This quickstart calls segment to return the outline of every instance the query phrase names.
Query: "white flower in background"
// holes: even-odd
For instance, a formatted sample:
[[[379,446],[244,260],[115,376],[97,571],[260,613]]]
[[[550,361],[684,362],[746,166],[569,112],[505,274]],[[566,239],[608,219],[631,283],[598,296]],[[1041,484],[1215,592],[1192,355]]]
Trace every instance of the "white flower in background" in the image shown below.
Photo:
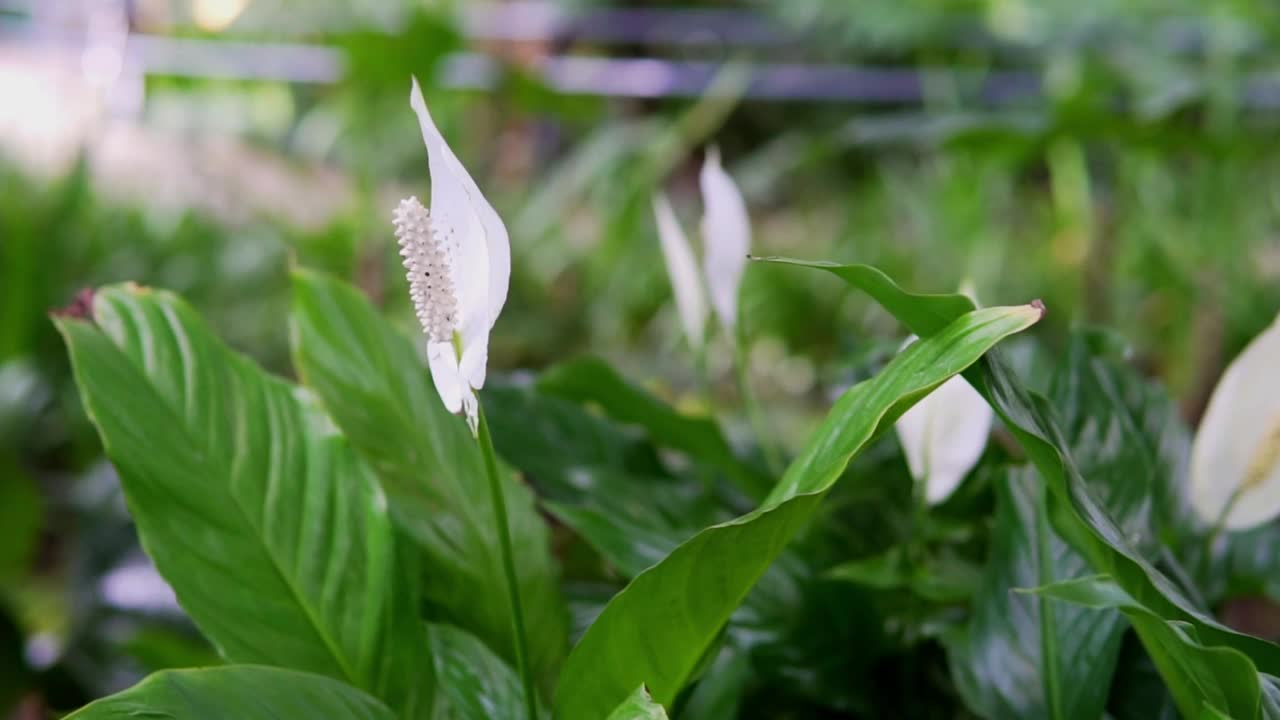
[[[700,185],[706,207],[701,226],[704,248],[703,276],[705,280],[705,294],[696,259],[665,195],[660,194],[654,198],[655,215],[664,256],[684,330],[696,352],[704,345],[707,310],[707,294],[723,329],[731,335],[736,327],[739,290],[750,246],[750,223],[743,197],[733,180],[723,169],[718,149],[710,147],[700,173]]]
[[[928,505],[937,504],[949,497],[980,458],[985,448],[994,418],[993,410],[982,397],[962,376],[956,374],[906,412],[896,423],[895,429],[912,475],[917,481],[925,483],[925,498]],[[917,339],[913,336],[903,345],[904,349]]]
[[[484,386],[489,334],[506,300],[510,273],[510,248],[506,227],[444,140],[430,117],[415,77],[409,101],[416,115],[427,150],[431,183],[431,206],[429,211],[415,198],[402,200],[394,215],[395,232],[400,245],[416,313],[428,338],[428,359],[434,384],[448,411],[456,413],[465,410],[473,434],[477,429],[478,409],[475,391]]]
[[[654,198],[653,203],[661,246],[681,322],[689,343],[696,353],[704,345],[707,308],[694,255],[666,196],[660,193]]]
[[[1190,502],[1198,516],[1206,522],[1234,530],[1249,528],[1270,520],[1280,513],[1280,320],[1279,316],[1272,325],[1251,342],[1227,368],[1211,396],[1192,447],[1190,478],[1191,485]]]
[[[926,503],[932,505],[943,501],[952,494],[980,458],[986,446],[994,419],[994,412],[982,396],[959,374],[948,380],[905,413],[896,423],[895,429],[912,475],[918,482],[924,482]],[[972,280],[966,278],[959,291],[978,305]],[[917,336],[912,336],[902,345],[903,350],[917,340]]]
[[[704,270],[711,303],[725,331],[732,335],[737,323],[738,296],[750,246],[750,222],[743,196],[734,181],[723,169],[718,148],[713,146],[708,150],[700,175],[700,184],[705,206],[702,230],[704,245]]]

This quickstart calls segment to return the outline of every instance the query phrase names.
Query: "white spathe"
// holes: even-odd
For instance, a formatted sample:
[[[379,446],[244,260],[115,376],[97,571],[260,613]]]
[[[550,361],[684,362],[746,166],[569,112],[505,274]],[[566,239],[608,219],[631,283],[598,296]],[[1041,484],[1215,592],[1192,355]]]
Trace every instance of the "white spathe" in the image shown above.
[[[478,408],[475,391],[483,386],[486,374],[489,334],[506,300],[510,273],[510,249],[507,229],[447,144],[429,114],[416,78],[412,80],[410,104],[416,115],[427,151],[431,184],[431,203],[429,212],[414,197],[401,202],[394,219],[417,316],[428,336],[427,354],[433,380],[442,401],[450,412],[464,411],[474,433],[478,422]]]
[[[742,194],[730,175],[724,170],[717,146],[708,149],[700,175],[700,183],[705,209],[702,225],[704,248],[704,271],[711,302],[723,329],[731,335],[736,327],[740,286],[747,261],[751,237],[750,220]]]
[[[1280,322],[1279,318],[1251,342],[1229,365],[1212,393],[1192,447],[1190,475],[1192,507],[1200,518],[1211,525],[1221,521],[1228,530],[1241,530],[1267,522],[1280,514]]]
[[[982,397],[962,376],[956,374],[902,415],[894,426],[912,475],[917,481],[925,483],[925,501],[931,505],[940,503],[952,494],[980,458],[987,443],[994,417],[992,409]],[[914,335],[903,345],[904,349],[917,339]]]
[[[691,348],[698,353],[704,344],[707,307],[695,257],[684,233],[665,194],[660,193],[653,198],[653,204],[660,242],[666,267],[670,278],[680,320]]]

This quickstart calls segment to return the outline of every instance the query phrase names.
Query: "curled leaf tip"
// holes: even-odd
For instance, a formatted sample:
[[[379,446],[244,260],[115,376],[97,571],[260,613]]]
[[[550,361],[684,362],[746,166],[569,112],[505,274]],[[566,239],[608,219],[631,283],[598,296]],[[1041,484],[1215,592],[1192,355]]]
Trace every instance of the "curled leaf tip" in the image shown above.
[[[1047,312],[1047,308],[1042,299],[1036,298],[1029,303],[1031,307],[1037,309],[1040,313],[1040,317],[1043,318]]]
[[[94,288],[83,288],[77,292],[70,303],[64,307],[51,309],[49,313],[53,317],[76,319],[91,319],[92,315],[95,292]]]

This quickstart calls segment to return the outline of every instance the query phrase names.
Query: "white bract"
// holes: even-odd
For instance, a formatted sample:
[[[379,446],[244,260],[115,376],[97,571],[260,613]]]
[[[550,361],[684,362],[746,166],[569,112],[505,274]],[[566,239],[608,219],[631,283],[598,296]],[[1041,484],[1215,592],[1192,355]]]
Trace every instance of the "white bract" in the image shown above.
[[[430,116],[415,77],[409,101],[416,115],[427,150],[431,185],[430,211],[414,197],[402,200],[394,215],[395,232],[401,249],[415,311],[428,338],[427,353],[433,381],[442,400],[449,412],[465,412],[473,433],[477,429],[478,407],[475,393],[485,382],[489,334],[506,300],[510,273],[510,248],[506,227],[445,141]]]
[[[694,255],[666,196],[660,192],[653,201],[660,242],[682,326],[690,345],[696,352],[702,347],[705,339],[705,326],[707,309]]]
[[[1241,530],[1267,522],[1280,513],[1280,320],[1279,316],[1272,325],[1251,342],[1227,368],[1213,392],[1193,444],[1190,469],[1191,505],[1199,517],[1209,524],[1221,523],[1228,530]]]
[[[708,150],[699,178],[705,206],[701,227],[704,247],[703,273],[699,272],[697,261],[666,197],[660,193],[654,200],[654,209],[662,248],[682,324],[691,346],[697,351],[704,345],[708,296],[723,329],[731,334],[737,325],[738,296],[750,246],[750,224],[743,196],[732,179],[723,169],[718,149],[713,147]]]
[[[962,376],[956,374],[901,416],[894,426],[912,475],[917,481],[925,483],[925,500],[930,505],[942,502],[952,493],[981,457],[986,445],[994,417],[993,411],[982,397]],[[904,349],[917,339],[913,336],[903,345]]]
[[[702,230],[704,245],[704,269],[711,302],[723,328],[731,335],[737,323],[738,294],[750,247],[750,222],[743,196],[733,180],[722,167],[718,148],[713,146],[709,149],[700,174],[700,184],[705,206]]]

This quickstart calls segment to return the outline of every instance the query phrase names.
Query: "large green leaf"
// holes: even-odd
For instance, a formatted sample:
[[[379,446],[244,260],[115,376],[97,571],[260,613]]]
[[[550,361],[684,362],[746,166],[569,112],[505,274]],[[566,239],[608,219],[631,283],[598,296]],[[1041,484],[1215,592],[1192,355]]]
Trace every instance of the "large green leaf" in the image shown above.
[[[744,491],[756,498],[762,497],[770,488],[770,479],[736,457],[716,422],[710,418],[683,415],[642,389],[631,384],[600,358],[585,357],[555,366],[542,374],[538,381],[539,391],[570,399],[581,404],[595,404],[612,419],[644,428],[654,443],[685,452],[694,459],[717,468],[738,483]]]
[[[738,604],[810,516],[852,457],[912,405],[954,374],[966,368],[1001,339],[1034,324],[1041,315],[1035,307],[983,309],[961,317],[934,338],[919,342],[899,355],[876,377],[853,387],[840,398],[801,456],[796,460],[760,508],[740,518],[705,529],[637,577],[613,599],[571,653],[563,671],[556,698],[557,717],[573,720],[602,717],[643,682],[659,703],[669,704],[687,681]]]
[[[1106,576],[1095,575],[1047,585],[1036,589],[1035,594],[1093,609],[1117,609],[1124,613],[1136,630],[1165,681],[1183,717],[1198,717],[1206,705],[1230,718],[1256,718],[1260,707],[1261,679],[1248,657],[1233,648],[1203,645],[1193,624],[1177,621],[1168,621],[1137,601]]]
[[[314,389],[354,447],[375,466],[388,499],[393,518],[422,546],[427,572],[424,594],[445,620],[470,631],[511,661],[515,656],[510,604],[502,567],[499,540],[479,449],[462,419],[447,412],[436,393],[428,371],[412,341],[382,318],[367,300],[347,284],[310,272],[298,271],[293,274],[294,314],[293,341],[296,366],[308,386]],[[532,664],[545,692],[551,687],[568,643],[568,612],[558,589],[556,564],[549,551],[548,527],[535,508],[533,494],[508,471],[502,474]]]
[[[1060,539],[1047,523],[1042,487],[1033,469],[1010,470],[996,488],[1000,499],[990,562],[974,607],[974,616],[963,637],[951,645],[953,674],[968,703],[985,717],[1098,717],[1105,703],[1124,628],[1118,612],[1100,613],[1039,598],[1011,595],[1007,589],[1067,580],[1092,574],[1086,559]],[[1073,337],[1051,380],[1050,397],[1062,419],[1063,435],[1089,488],[1148,558],[1158,549],[1152,498],[1176,451],[1164,446],[1171,433],[1149,417],[1167,410],[1144,390],[1144,381],[1113,360],[1103,334],[1085,331]],[[1017,656],[1031,661],[1010,666],[1006,658]]]
[[[336,677],[373,693],[407,715],[428,712],[433,684],[425,635],[416,617],[416,581],[403,562],[412,556],[400,547],[374,476],[304,392],[267,374],[220,342],[186,303],[169,294],[131,286],[110,286],[99,291],[93,301],[92,322],[67,317],[57,320],[67,344],[83,401],[118,472],[143,545],[189,615],[226,658],[234,662],[278,665]]]
[[[267,666],[234,665],[213,668],[162,671],[148,677],[134,687],[94,702],[68,716],[65,720],[127,720],[141,718],[159,718],[213,720],[280,720],[284,718],[341,718],[355,720],[393,720],[394,714],[375,699],[352,687],[323,676]]]
[[[1252,660],[1260,671],[1272,676],[1280,670],[1280,645],[1229,629],[1198,608],[1175,584],[1148,561],[1094,496],[1067,448],[1068,444],[1045,398],[1025,391],[997,354],[992,354],[965,373],[966,379],[987,398],[1047,483],[1049,490],[1049,511],[1056,530],[1087,557],[1094,570],[1107,573],[1130,596],[1163,619],[1184,621],[1194,628],[1199,642],[1209,646],[1222,645],[1237,649]],[[909,329],[922,336],[934,335],[945,329],[947,318],[958,316],[973,303],[961,295],[922,295],[905,292],[881,272],[869,266],[814,263],[785,259],[770,259],[779,262],[823,269],[866,291]],[[1153,639],[1141,637],[1151,653]]]
[[[1052,532],[1044,511],[1043,486],[1033,468],[1008,469],[996,482],[997,505],[990,557],[973,603],[972,618],[961,634],[946,643],[955,684],[970,707],[984,718],[1099,718],[1105,705],[1124,629],[1123,619],[1116,611],[1103,613],[1010,592],[1011,588],[1036,586],[1090,574],[1085,560]]]
[[[667,715],[663,707],[652,700],[644,685],[640,687],[609,714],[606,720],[667,720]]]
[[[519,677],[513,669],[475,636],[454,626],[431,623],[428,627],[436,676],[439,678],[439,707],[434,720],[489,720],[493,718],[520,718],[525,712],[522,685]]]

